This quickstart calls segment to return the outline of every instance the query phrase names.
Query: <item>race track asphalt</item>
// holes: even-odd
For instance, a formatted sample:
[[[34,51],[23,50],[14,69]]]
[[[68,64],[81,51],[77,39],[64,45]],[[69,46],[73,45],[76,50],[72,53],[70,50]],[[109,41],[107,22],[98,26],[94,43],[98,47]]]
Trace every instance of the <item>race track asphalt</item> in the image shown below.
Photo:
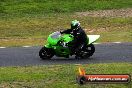
[[[132,62],[132,42],[130,43],[110,43],[96,44],[95,46],[96,50],[93,56],[89,58],[83,59],[75,59],[73,56],[69,58],[65,58],[59,57],[59,58],[54,56],[51,60],[41,60],[39,57],[38,53],[41,48],[40,46],[38,47],[12,47],[4,48],[0,48],[0,66],[23,66],[40,65],[45,65],[62,64],[81,64],[98,63],[104,63],[121,62]]]

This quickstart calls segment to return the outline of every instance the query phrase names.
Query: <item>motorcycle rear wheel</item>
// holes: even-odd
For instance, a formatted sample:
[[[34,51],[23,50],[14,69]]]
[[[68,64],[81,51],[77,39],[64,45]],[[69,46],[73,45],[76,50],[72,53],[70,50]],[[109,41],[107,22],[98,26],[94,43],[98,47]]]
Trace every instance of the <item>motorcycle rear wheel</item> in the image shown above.
[[[92,56],[94,54],[95,50],[95,48],[93,44],[89,44],[91,45],[87,45],[86,48],[89,53],[89,56]]]
[[[78,51],[75,57],[77,59],[84,58],[88,58],[94,54],[95,50],[95,48],[93,44],[89,44],[91,45],[88,45],[84,47],[83,48],[83,49]]]

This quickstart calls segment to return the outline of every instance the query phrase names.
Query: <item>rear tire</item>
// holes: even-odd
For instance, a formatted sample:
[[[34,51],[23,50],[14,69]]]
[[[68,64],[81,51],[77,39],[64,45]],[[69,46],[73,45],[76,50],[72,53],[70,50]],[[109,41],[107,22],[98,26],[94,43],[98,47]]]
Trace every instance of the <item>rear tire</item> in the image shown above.
[[[50,48],[42,47],[39,52],[39,55],[42,60],[49,59],[51,59],[54,55],[53,50]]]
[[[91,45],[87,45],[86,48],[89,52],[89,56],[92,56],[94,54],[95,50],[95,48],[93,44],[89,44]]]
[[[93,44],[89,44],[91,45],[88,45],[84,47],[83,48],[82,50],[78,51],[75,57],[77,59],[83,58],[87,58],[93,55],[95,51],[95,48]]]

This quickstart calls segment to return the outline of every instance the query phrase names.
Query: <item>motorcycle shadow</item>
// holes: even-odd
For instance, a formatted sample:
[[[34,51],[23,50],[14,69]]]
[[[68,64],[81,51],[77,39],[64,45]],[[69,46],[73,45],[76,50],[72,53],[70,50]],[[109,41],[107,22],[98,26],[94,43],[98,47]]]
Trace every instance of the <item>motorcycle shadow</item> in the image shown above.
[[[77,58],[79,59],[75,58],[74,54],[73,56],[68,57],[70,58],[61,57],[57,57],[55,56],[49,60],[85,60],[88,59],[86,60],[90,59],[88,60],[92,59],[92,57],[84,58]]]
[[[44,62],[48,64],[85,64],[90,63],[94,60],[93,59],[92,57],[88,58],[76,59],[76,58],[72,56],[68,58],[60,57],[53,57],[52,59],[48,59],[42,60]]]

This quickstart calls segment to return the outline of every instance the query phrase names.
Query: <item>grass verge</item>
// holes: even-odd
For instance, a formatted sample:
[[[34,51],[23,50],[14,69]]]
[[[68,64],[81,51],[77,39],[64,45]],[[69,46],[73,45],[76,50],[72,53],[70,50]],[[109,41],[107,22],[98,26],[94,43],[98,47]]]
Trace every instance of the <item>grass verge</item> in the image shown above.
[[[130,0],[124,0],[126,1],[118,0],[12,0],[14,1],[10,0],[1,0],[0,3],[0,10],[1,16],[5,15],[5,14],[9,16],[20,16],[20,17],[24,15],[31,15],[35,14],[33,15],[42,14],[40,15],[44,14],[46,15],[50,13],[68,13],[81,11],[96,10],[113,9],[127,8],[131,8],[132,6],[132,1]]]
[[[0,3],[0,46],[17,46],[30,45],[34,46],[39,45],[43,45],[46,43],[46,39],[50,33],[57,30],[69,28],[70,22],[71,20],[76,19],[80,21],[82,25],[83,28],[88,29],[86,32],[88,33],[86,34],[100,34],[101,36],[99,42],[112,42],[116,41],[125,42],[132,42],[132,18],[130,17],[119,17],[115,18],[107,17],[90,17],[80,16],[74,13],[79,12],[83,12],[97,10],[114,9],[127,8],[131,8],[132,6],[132,1],[130,0],[124,0],[126,1],[120,0],[12,0],[1,0]],[[128,15],[127,11],[125,14]]]
[[[111,88],[125,88],[132,87],[132,83],[128,84],[93,84],[85,85],[81,86],[76,83],[76,80],[75,80],[78,73],[78,67],[81,65],[51,65],[45,66],[46,65],[42,66],[36,66],[14,67],[0,67],[0,87],[3,88],[20,88],[24,87],[29,88],[69,88],[67,87],[74,88]],[[108,63],[104,64],[86,64],[81,66],[86,70],[87,74],[128,74],[132,75],[132,63]]]
[[[39,45],[44,45],[46,42],[47,38],[50,33],[64,29],[70,28],[70,22],[71,20],[76,19],[80,21],[83,28],[88,30],[85,30],[87,34],[100,34],[101,36],[101,37],[98,42],[114,42],[118,41],[123,42],[132,42],[132,22],[132,18],[130,17],[125,18],[119,17],[115,18],[107,17],[85,17],[87,16],[82,17],[78,16],[74,14],[75,15],[68,14],[70,15],[60,14],[58,17],[58,15],[54,17],[41,17],[27,18],[23,17],[23,18],[6,19],[1,19],[0,22],[0,46],[15,46],[30,45],[34,46]]]
[[[82,25],[83,28],[88,29],[86,32],[88,33],[86,34],[100,34],[101,36],[99,42],[113,42],[117,41],[124,42],[132,42],[132,18],[130,17],[120,17],[116,18],[106,17],[90,17],[80,16],[74,13],[79,12],[83,12],[91,10],[101,10],[110,9],[131,8],[132,6],[132,1],[130,0],[124,0],[126,1],[120,0],[72,0],[74,1],[68,0],[25,0],[0,0],[0,46],[17,46],[30,45],[34,46],[39,45],[43,45],[46,43],[46,39],[51,32],[56,31],[60,29],[65,29],[71,27],[69,26],[71,20],[76,19],[80,21]]]

